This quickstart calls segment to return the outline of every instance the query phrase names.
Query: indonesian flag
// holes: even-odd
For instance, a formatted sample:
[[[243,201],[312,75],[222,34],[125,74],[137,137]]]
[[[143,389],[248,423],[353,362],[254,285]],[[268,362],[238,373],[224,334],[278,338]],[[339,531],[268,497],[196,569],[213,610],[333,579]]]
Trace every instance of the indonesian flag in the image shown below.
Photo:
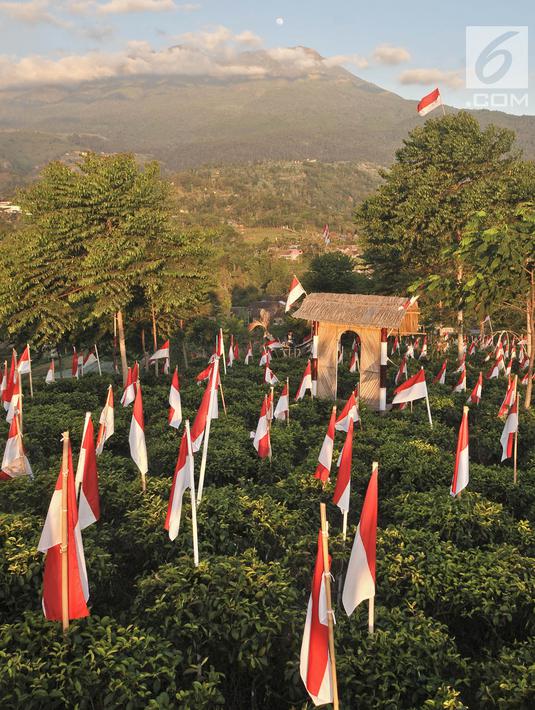
[[[4,379],[6,383],[2,398],[3,400],[5,410],[8,411],[10,406],[11,398],[12,400],[13,391],[17,377],[17,358],[16,353],[13,349],[11,360],[10,369],[7,378],[4,374]]]
[[[478,379],[470,395],[467,400],[467,404],[479,404],[481,399],[482,391],[482,380],[483,382],[482,372],[480,372]]]
[[[461,371],[466,370],[466,355],[463,355],[459,362],[459,364],[456,370],[455,369],[455,373],[459,372],[463,372]]]
[[[420,360],[428,358],[427,357],[428,349],[427,340],[427,336],[428,335],[424,336],[422,348],[419,358]]]
[[[31,367],[30,348],[27,344],[24,350],[18,361],[18,371],[19,375],[26,374],[31,374]]]
[[[353,431],[353,420],[350,419],[349,426],[340,459],[336,484],[333,496],[333,501],[340,509],[343,513],[349,510],[351,476],[352,449]]]
[[[473,339],[468,349],[468,355],[471,357],[476,351],[476,343]]]
[[[510,358],[505,370],[505,375],[510,376],[511,374],[512,366],[513,362],[513,358],[512,357]]]
[[[98,361],[94,347],[86,353],[87,354],[83,361],[83,367],[82,369],[83,373],[87,369],[93,365],[98,363]]]
[[[501,460],[503,463],[504,460],[513,456],[513,451],[515,434],[518,430],[518,400],[516,397],[505,423],[500,440],[502,448],[502,455]]]
[[[273,388],[267,395],[267,417],[269,422],[271,423],[274,417],[274,397]]]
[[[135,399],[136,395],[136,382],[134,379],[134,368],[128,367],[127,382],[120,401],[123,407],[129,406]]]
[[[358,388],[351,393],[338,418],[335,423],[335,429],[338,431],[348,432],[350,424],[359,421],[358,402]]]
[[[182,419],[182,413],[180,387],[178,373],[178,369],[176,366],[172,379],[169,396],[169,403],[168,422],[170,426],[179,429]]]
[[[358,355],[356,351],[352,349],[352,353],[350,361],[349,370],[350,373],[354,373],[357,371]]]
[[[102,453],[105,442],[114,434],[114,398],[112,385],[109,386],[105,405],[101,413],[99,421],[99,427],[97,435],[96,450],[96,454],[99,455]]]
[[[272,350],[279,349],[283,347],[282,343],[277,339],[272,339],[267,341],[266,346],[270,351]]]
[[[427,95],[423,97],[417,106],[417,111],[419,115],[423,117],[442,104],[441,96],[438,88]]]
[[[328,426],[327,432],[325,437],[319,454],[317,467],[313,477],[319,479],[324,483],[329,480],[332,463],[335,432],[336,410],[337,409],[333,408]]]
[[[499,377],[500,363],[503,364],[503,357],[501,354],[498,359],[496,359],[492,367],[488,371],[486,375],[486,379],[491,379]]]
[[[73,346],[73,352],[71,368],[71,373],[72,377],[74,377],[78,378],[79,374],[79,358],[76,349],[77,348]]]
[[[331,683],[331,664],[329,650],[329,643],[328,620],[324,570],[325,569],[322,544],[322,534],[320,530],[318,537],[317,554],[313,576],[311,593],[308,604],[306,619],[300,655],[300,676],[315,706],[331,703],[333,699]],[[328,568],[330,570],[331,560],[329,555]]]
[[[233,356],[234,354],[234,360],[238,360],[239,358],[239,345],[237,341],[236,341],[234,345]]]
[[[325,224],[324,227],[322,236],[324,241],[325,245],[328,245],[330,242],[330,232],[328,224]]]
[[[466,391],[466,369],[462,369],[458,380],[452,391],[454,392],[452,393],[457,393]]]
[[[405,354],[406,357],[414,359],[414,345],[411,343],[409,343]]]
[[[289,384],[285,383],[278,402],[275,408],[274,413],[274,418],[281,420],[287,419],[289,415],[289,390],[288,385]]]
[[[427,398],[427,389],[424,370],[422,367],[419,372],[397,387],[394,392],[394,398],[392,404],[397,404],[405,402],[409,402],[423,398]]]
[[[7,388],[8,380],[8,376],[7,361],[4,361],[4,368],[1,374],[0,385],[0,397],[5,407],[4,396]]]
[[[208,366],[197,375],[195,379],[198,384],[202,383],[204,381],[208,380],[212,371],[213,361],[208,365]]]
[[[257,452],[260,458],[271,456],[271,450],[270,435],[268,421],[268,411],[269,407],[268,398],[264,396],[259,419],[253,441],[253,445]]]
[[[295,397],[295,402],[303,398],[304,398],[306,392],[308,389],[312,393],[311,365],[310,360],[308,360],[302,379]]]
[[[43,609],[45,617],[52,621],[62,621],[62,562],[61,557],[62,529],[62,493],[63,475],[60,471],[38,546],[40,552],[46,553],[43,582]],[[69,441],[68,452],[68,474],[66,478],[67,510],[68,612],[69,620],[89,616],[87,605],[89,591],[82,538],[78,518],[71,448]]]
[[[514,402],[516,398],[516,394],[515,381],[509,377],[508,385],[505,396],[503,400],[498,413],[498,417],[505,416],[507,413],[510,407]]]
[[[219,357],[223,357],[224,355],[224,344],[223,337],[222,328],[220,328],[216,339],[216,350],[215,354]]]
[[[396,334],[393,344],[391,354],[393,354],[398,351],[399,351],[400,347],[399,340],[398,336]]]
[[[161,359],[168,360],[170,355],[169,354],[170,348],[168,339],[149,359],[149,364],[152,364]]]
[[[55,382],[55,363],[53,358],[52,357],[50,364],[45,380],[46,384],[50,384]]]
[[[144,420],[141,388],[140,384],[137,388],[134,404],[129,436],[130,453],[133,460],[136,464],[141,473],[143,479],[148,470],[148,466],[144,427]]]
[[[79,522],[81,531],[98,520],[100,516],[100,504],[98,488],[98,478],[95,447],[94,442],[94,430],[90,411],[86,416],[75,481],[77,492],[79,489]]]
[[[15,371],[14,377],[15,377],[14,385],[13,386],[11,399],[9,403],[9,407],[7,412],[6,419],[7,422],[11,423],[13,419],[20,411],[21,390],[20,385],[20,378]]]
[[[232,334],[230,337],[230,342],[229,346],[228,355],[227,366],[232,368],[235,357],[234,359],[234,337]]]
[[[279,381],[275,374],[273,372],[270,368],[266,363],[264,377],[264,382],[269,385],[276,385]]]
[[[455,466],[450,491],[451,496],[456,496],[468,485],[469,479],[469,441],[468,418],[468,408],[465,407],[463,414],[459,431],[456,455]]]
[[[218,418],[217,389],[219,385],[219,361],[217,358],[213,364],[208,383],[202,398],[198,411],[191,429],[191,436],[193,452],[197,452],[201,448],[208,416],[212,419]]]
[[[290,289],[286,303],[285,312],[288,312],[293,304],[304,294],[307,294],[299,281],[294,274]]]
[[[360,603],[375,596],[376,558],[376,541],[378,498],[378,467],[374,464],[363,505],[359,522],[353,544],[344,585],[342,597],[344,608],[349,617]]]
[[[253,343],[249,342],[247,350],[244,361],[244,364],[248,365],[253,357],[253,351],[252,344]]]
[[[446,371],[447,365],[447,358],[443,363],[439,371],[433,380],[433,383],[445,384]]]
[[[406,380],[408,375],[407,364],[407,358],[405,354],[401,359],[400,365],[395,377],[395,384],[398,385],[402,380],[402,376],[405,375]]]
[[[259,366],[262,367],[269,364],[271,360],[271,355],[269,351],[264,345],[262,354],[259,362]]]
[[[419,296],[413,296],[409,298],[402,304],[402,305],[398,307],[398,310],[408,310],[413,304],[417,302]]]
[[[170,540],[175,540],[179,531],[183,498],[184,492],[190,487],[193,473],[193,451],[189,451],[187,432],[184,431],[182,437],[171,489],[170,494],[166,519],[163,527],[168,531]]]
[[[28,460],[25,454],[22,437],[19,427],[19,421],[18,417],[14,417],[11,422],[6,445],[3,457],[0,473],[0,480],[7,480],[11,478],[17,478],[26,475],[33,477],[33,473]]]

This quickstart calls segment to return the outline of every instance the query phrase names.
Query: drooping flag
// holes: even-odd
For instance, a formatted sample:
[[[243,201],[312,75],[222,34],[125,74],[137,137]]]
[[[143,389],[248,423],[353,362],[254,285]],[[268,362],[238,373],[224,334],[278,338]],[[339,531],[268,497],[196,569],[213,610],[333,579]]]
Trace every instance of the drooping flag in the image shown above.
[[[244,364],[248,365],[252,359],[253,357],[253,352],[252,343],[250,342],[249,341],[247,350],[244,361]]]
[[[468,485],[469,479],[469,441],[468,418],[468,407],[464,406],[458,437],[455,465],[450,491],[451,496],[456,496]]]
[[[460,360],[457,369],[453,372],[457,373],[461,372],[466,369],[466,356],[464,353]]]
[[[350,395],[335,423],[335,429],[338,431],[348,432],[350,423],[355,423],[359,421],[358,400],[358,388],[356,388]]]
[[[317,553],[312,583],[312,587],[307,609],[306,619],[300,655],[300,676],[315,706],[331,703],[333,698],[329,644],[328,620],[324,568],[330,569],[331,560],[329,555],[328,566],[324,565],[322,542],[322,535],[321,530],[318,537]]]
[[[159,349],[155,351],[153,355],[149,359],[149,364],[154,364],[158,360],[162,359],[165,360],[169,360],[170,355],[170,351],[169,338]]]
[[[330,232],[328,224],[325,224],[324,227],[322,236],[324,241],[325,245],[329,245],[331,241],[330,236]]]
[[[228,354],[227,366],[232,368],[234,361],[234,337],[231,333],[230,338],[230,340]]]
[[[515,435],[518,430],[518,398],[515,398],[510,410],[509,414],[505,422],[504,428],[500,439],[500,443],[502,447],[502,453],[501,462],[513,456]]]
[[[376,560],[376,541],[378,498],[378,467],[375,462],[367,489],[359,522],[353,544],[344,585],[342,597],[344,608],[349,617],[360,603],[375,596]]]
[[[501,405],[498,413],[498,417],[505,416],[510,408],[514,402],[516,397],[516,379],[509,377],[507,390]]]
[[[317,467],[313,477],[320,480],[324,483],[329,480],[331,470],[334,444],[336,413],[336,407],[333,407],[330,418],[326,434],[319,454]]]
[[[73,378],[78,378],[79,376],[79,357],[75,346],[73,346],[73,353],[71,367],[71,374]]]
[[[264,378],[264,383],[272,386],[276,385],[279,381],[275,374],[270,368],[268,364],[267,363],[265,367]]]
[[[123,407],[129,406],[135,400],[137,383],[134,377],[134,368],[128,367],[127,377],[127,381],[120,401]]]
[[[306,391],[308,390],[312,393],[311,363],[309,359],[308,360],[303,376],[295,397],[295,402],[303,398],[304,398]]]
[[[271,451],[270,434],[268,420],[268,411],[269,405],[267,397],[264,398],[262,405],[259,419],[253,440],[253,445],[257,452],[260,458],[271,457]]]
[[[287,420],[289,415],[289,390],[288,383],[285,383],[278,402],[275,408],[274,413],[274,418],[281,420]]]
[[[144,426],[144,419],[142,401],[141,385],[138,385],[134,403],[133,411],[129,436],[129,443],[131,456],[141,473],[142,485],[142,490],[145,491],[146,487],[146,475],[148,471],[148,465]]]
[[[500,364],[503,364],[503,355],[500,355],[495,361],[491,368],[488,371],[486,375],[486,379],[491,379],[499,377],[500,368]]]
[[[46,553],[43,582],[43,609],[46,619],[54,621],[62,621],[62,607],[62,497],[67,504],[67,557],[68,619],[74,619],[89,616],[87,601],[89,597],[89,591],[82,538],[78,518],[71,447],[68,440],[68,452],[64,463],[66,467],[65,476],[63,473],[64,465],[62,464],[38,546],[40,552]]]
[[[404,375],[406,380],[408,376],[407,362],[407,358],[405,354],[401,359],[400,365],[395,377],[395,384],[398,385],[402,380]]]
[[[19,427],[19,417],[14,417],[11,422],[6,445],[3,457],[0,473],[0,480],[6,480],[27,475],[33,477],[32,469],[26,456]]]
[[[436,108],[442,105],[441,95],[438,88],[437,88],[431,92],[427,95],[423,97],[420,101],[417,106],[417,111],[419,115],[423,117],[429,113]]]
[[[406,358],[409,358],[414,359],[415,355],[414,350],[414,344],[409,342],[405,355]]]
[[[202,444],[208,418],[213,419],[218,418],[218,411],[217,390],[219,386],[219,359],[216,359],[211,367],[209,379],[193,424],[191,428],[191,432],[192,448],[194,453],[200,450]]]
[[[285,312],[288,312],[293,304],[303,295],[307,294],[299,281],[294,274],[290,289],[286,303]]]
[[[9,372],[6,378],[6,366],[4,369],[4,376],[5,386],[2,397],[4,408],[7,412],[9,410],[15,384],[17,377],[17,356],[14,349],[12,352],[11,362]]]
[[[18,360],[18,364],[17,367],[19,375],[26,374],[31,374],[31,367],[30,348],[27,344],[22,354]]]
[[[82,439],[82,443],[79,456],[75,481],[76,490],[79,491],[79,505],[78,512],[80,528],[82,530],[98,520],[100,516],[100,501],[98,487],[98,478],[94,437],[94,430],[90,411],[86,415]]]
[[[358,362],[358,353],[354,350],[352,350],[352,352],[349,367],[349,372],[351,373],[355,373],[357,372]]]
[[[112,385],[109,385],[105,405],[101,413],[99,421],[99,427],[97,435],[96,450],[96,454],[99,455],[102,453],[105,442],[114,434],[114,401]]]
[[[351,478],[352,444],[353,438],[353,420],[350,420],[349,425],[341,455],[336,484],[333,496],[333,501],[340,509],[343,513],[347,513],[349,509]]]
[[[163,527],[168,531],[170,540],[174,540],[178,536],[184,492],[191,486],[191,479],[193,464],[193,451],[189,451],[187,432],[184,431],[181,441],[170,494],[166,519]]]
[[[16,371],[14,374],[14,381],[12,389],[11,397],[6,417],[6,422],[11,423],[14,417],[20,412],[22,407],[21,395],[20,377]]]
[[[467,400],[466,404],[474,404],[478,405],[481,399],[482,391],[482,380],[483,382],[482,372],[480,372],[476,384]]]
[[[453,393],[458,393],[466,391],[466,370],[465,368],[461,370],[460,375],[457,382],[453,388]]]
[[[82,373],[84,374],[87,369],[93,365],[98,364],[98,360],[96,355],[95,346],[87,352],[87,354],[83,360]]]
[[[433,380],[433,383],[445,384],[446,371],[447,365],[447,358],[443,363],[439,371]]]
[[[423,341],[422,349],[418,360],[427,359],[428,353],[428,348],[427,335],[425,335]]]
[[[53,358],[52,357],[50,364],[45,380],[46,384],[51,384],[55,382],[55,363]]]
[[[416,303],[419,298],[419,295],[415,296],[413,296],[407,299],[406,300],[402,305],[398,307],[398,310],[407,310],[415,303]]]
[[[171,427],[179,429],[182,419],[182,413],[180,387],[178,373],[178,367],[176,366],[173,374],[169,396],[169,403],[168,422]]]

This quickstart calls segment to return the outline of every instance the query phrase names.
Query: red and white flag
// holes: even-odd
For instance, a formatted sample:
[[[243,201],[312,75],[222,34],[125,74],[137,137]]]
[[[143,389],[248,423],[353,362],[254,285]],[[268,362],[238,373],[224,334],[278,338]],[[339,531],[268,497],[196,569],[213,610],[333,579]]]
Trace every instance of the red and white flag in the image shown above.
[[[349,367],[349,373],[353,373],[357,372],[358,366],[358,353],[354,350],[352,350],[352,352]]]
[[[502,453],[501,462],[513,456],[515,435],[518,430],[518,398],[515,399],[505,423],[500,440],[502,448]]]
[[[458,436],[455,465],[450,491],[451,496],[456,496],[468,485],[469,479],[469,441],[468,418],[468,409],[466,406],[464,409]]]
[[[253,445],[257,452],[260,458],[270,457],[271,455],[270,430],[269,432],[268,414],[269,406],[268,397],[266,396],[263,401],[259,419],[253,440]]]
[[[330,244],[331,241],[330,236],[330,232],[328,224],[325,224],[324,227],[322,236],[325,244],[326,245]]]
[[[460,360],[457,369],[453,372],[457,373],[467,369],[466,368],[466,355],[463,355]]]
[[[510,408],[514,402],[516,397],[516,388],[515,379],[509,377],[507,390],[501,405],[498,413],[498,417],[505,416]]]
[[[328,565],[324,566],[324,560],[322,544],[322,535],[321,530],[318,537],[317,553],[312,583],[312,587],[307,609],[306,619],[300,654],[300,676],[315,706],[331,703],[333,699],[333,694],[331,682],[331,661],[329,651],[328,612],[326,597],[324,568],[330,569],[331,559],[329,555]]]
[[[428,355],[428,350],[427,335],[425,335],[423,341],[423,343],[421,351],[419,358],[419,360],[426,359]]]
[[[358,388],[356,388],[350,395],[339,416],[336,420],[335,427],[336,431],[342,431],[346,432],[349,430],[350,422],[355,423],[359,421],[358,400]]]
[[[331,470],[334,444],[336,413],[336,408],[333,407],[326,434],[319,454],[317,467],[313,477],[320,480],[324,483],[329,480]]]
[[[78,511],[80,528],[82,530],[98,520],[100,516],[100,503],[98,487],[98,478],[95,447],[94,442],[94,430],[90,412],[87,412],[82,439],[82,443],[79,456],[75,481],[76,489],[79,494],[79,507]]]
[[[394,392],[394,398],[392,404],[396,404],[414,401],[428,396],[424,370],[422,367],[419,372],[397,387]]]
[[[312,393],[311,363],[310,360],[308,360],[303,376],[295,397],[295,402],[303,398],[304,398],[306,391],[308,390]]]
[[[408,310],[413,304],[417,302],[419,296],[413,296],[409,298],[402,304],[402,305],[398,307],[398,310]]]
[[[105,442],[114,434],[114,398],[112,385],[109,385],[105,405],[101,413],[99,421],[99,427],[97,435],[96,450],[96,454],[99,455],[102,453]]]
[[[475,340],[472,340],[468,349],[468,354],[471,358],[476,351],[476,349],[477,349]]]
[[[400,348],[399,339],[397,335],[396,335],[394,339],[391,353],[392,355],[396,352],[398,352]]]
[[[141,473],[143,490],[145,488],[145,477],[148,470],[148,465],[144,426],[141,386],[138,385],[134,404],[129,436],[129,443],[131,456]]]
[[[127,382],[120,401],[123,407],[129,406],[135,400],[136,396],[137,389],[138,367],[136,362],[133,367],[128,369],[127,378]]]
[[[465,368],[461,370],[460,375],[457,382],[453,388],[453,393],[458,393],[466,391],[466,370]]]
[[[217,335],[216,340],[216,350],[215,352],[216,356],[220,357],[220,358],[224,357],[224,344],[222,328],[220,328]]]
[[[19,375],[26,374],[31,374],[31,365],[30,348],[27,344],[22,354],[18,360],[18,365],[17,367]]]
[[[362,509],[359,523],[354,540],[343,589],[342,599],[345,611],[349,617],[358,605],[364,600],[373,598],[375,594],[376,562],[376,541],[378,498],[378,465],[374,463],[371,477],[368,486]]]
[[[272,357],[270,352],[264,345],[261,357],[259,362],[259,366],[262,367],[269,364],[271,361],[271,357]]]
[[[73,378],[78,378],[79,376],[79,357],[75,346],[73,346],[73,353],[71,367],[71,374]]]
[[[12,354],[9,372],[6,378],[6,367],[4,370],[3,384],[5,381],[5,386],[3,390],[2,398],[5,410],[8,411],[9,409],[14,387],[17,377],[17,358],[16,353],[13,349]]]
[[[433,380],[433,383],[445,384],[446,371],[447,365],[447,358],[443,363],[439,371]]]
[[[288,312],[293,304],[303,295],[307,294],[299,281],[294,274],[290,289],[286,303],[285,312]]]
[[[210,364],[196,376],[195,380],[196,380],[197,384],[201,384],[204,381],[208,380],[212,372],[213,360],[212,360]]]
[[[279,399],[274,411],[274,418],[281,420],[287,420],[289,415],[289,390],[288,385],[289,384],[285,383]]]
[[[85,371],[93,365],[98,364],[98,359],[96,355],[96,351],[94,347],[87,352],[87,354],[83,360],[82,373],[85,374]]]
[[[274,372],[270,369],[269,365],[266,364],[265,368],[264,377],[264,382],[269,385],[273,385],[272,386],[276,385],[279,381]]]
[[[401,359],[400,365],[395,377],[395,384],[398,385],[402,380],[404,375],[406,380],[408,376],[407,362],[407,358],[405,354]]]
[[[510,376],[511,375],[513,360],[512,356],[509,360],[505,370],[505,374],[506,376]]]
[[[61,551],[62,541],[62,487],[65,479],[67,504],[68,608],[69,620],[89,616],[87,605],[89,591],[82,538],[78,518],[71,448],[69,441],[68,448],[68,472],[65,478],[60,471],[38,546],[40,552],[46,553],[43,582],[43,611],[47,620],[62,621],[62,555]]]
[[[14,417],[20,412],[21,408],[21,396],[20,377],[15,371],[14,377],[15,377],[12,389],[11,400],[10,398],[9,406],[6,417],[6,422],[11,423]]]
[[[500,365],[503,364],[503,355],[499,355],[499,356],[495,361],[492,367],[488,371],[486,375],[486,379],[491,379],[499,377],[499,373],[501,368]]]
[[[429,113],[436,108],[442,105],[441,96],[438,87],[436,89],[421,99],[417,106],[417,111],[419,115],[423,117]]]
[[[53,358],[52,357],[50,364],[45,380],[46,384],[51,384],[55,382],[55,363]]]
[[[169,396],[169,403],[168,422],[171,427],[179,429],[182,419],[182,413],[180,389],[178,373],[178,369],[176,366],[172,379]]]
[[[282,349],[283,345],[278,339],[274,338],[270,339],[266,342],[266,347],[271,351],[278,349]]]
[[[168,360],[170,356],[170,350],[169,339],[149,358],[149,364],[152,364],[161,359]]]
[[[234,356],[234,336],[230,334],[230,342],[229,346],[228,355],[227,365],[228,367],[232,367],[234,362],[235,357]]]
[[[252,343],[250,342],[249,341],[247,350],[244,361],[244,364],[248,365],[252,359],[253,357],[253,352]]]
[[[178,534],[179,530],[184,491],[191,487],[193,478],[193,451],[189,449],[188,442],[187,432],[184,431],[181,441],[170,494],[166,519],[163,527],[168,531],[170,540],[175,540]]]
[[[6,445],[4,452],[0,474],[0,480],[6,480],[27,475],[33,477],[32,469],[26,456],[19,427],[19,417],[14,417],[11,422]]]
[[[340,459],[336,484],[333,496],[333,501],[340,509],[343,513],[347,513],[349,509],[351,478],[352,445],[353,437],[353,420],[350,419],[349,426]]]
[[[476,384],[467,400],[466,404],[479,404],[481,399],[482,391],[482,380],[483,382],[482,372],[480,372]]]
[[[191,428],[191,432],[192,448],[194,453],[200,450],[202,444],[208,418],[213,419],[218,418],[218,410],[217,389],[219,386],[219,359],[216,359],[211,367],[209,379],[193,424]]]

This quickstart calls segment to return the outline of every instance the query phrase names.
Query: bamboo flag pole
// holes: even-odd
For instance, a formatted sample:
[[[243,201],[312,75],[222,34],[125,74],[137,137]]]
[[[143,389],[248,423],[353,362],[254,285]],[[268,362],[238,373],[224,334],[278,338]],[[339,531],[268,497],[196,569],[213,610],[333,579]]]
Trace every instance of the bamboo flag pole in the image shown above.
[[[155,309],[153,304],[151,305],[152,321],[153,338],[154,350],[155,354],[158,348],[157,345],[157,335],[156,322]],[[158,360],[154,360],[156,377],[159,373],[159,369]]]
[[[287,427],[290,423],[290,412],[289,408],[290,402],[290,394],[289,383],[289,379],[287,376],[286,381],[286,382],[288,401],[288,410],[286,414]]]
[[[374,596],[369,597],[368,618],[368,631],[369,635],[374,635],[374,608],[375,594]],[[372,476],[374,472],[378,472],[378,462],[374,461],[372,464]]]
[[[329,644],[330,665],[331,675],[331,682],[333,698],[333,710],[339,710],[339,703],[337,683],[334,637],[334,613],[332,608],[331,589],[331,581],[329,560],[328,547],[328,525],[326,515],[326,507],[325,503],[320,503],[320,508],[322,539],[322,546],[324,573],[323,574],[325,589],[327,609]]]
[[[189,466],[190,494],[191,505],[192,525],[194,563],[195,567],[199,565],[198,535],[197,524],[197,515],[195,495],[194,467],[194,463],[189,420],[186,420],[185,426],[187,443],[187,447]]]
[[[520,412],[519,399],[516,403],[517,409],[517,424],[515,433],[514,438],[513,461],[513,480],[514,484],[517,484],[517,462],[518,440],[518,431],[519,427],[518,414]],[[514,385],[515,399],[520,396],[517,390],[518,376],[519,375],[515,375]]]
[[[113,362],[114,372],[116,373],[118,372],[117,349],[117,315],[115,312],[113,315]]]
[[[29,363],[29,374],[30,394],[32,400],[33,398],[33,385],[32,372],[31,353],[29,344],[27,344],[28,349]]]
[[[215,386],[219,373],[219,358],[216,358],[214,362],[214,370],[212,374],[211,389],[208,414],[205,426],[203,442],[203,447],[199,477],[199,481],[197,493],[197,505],[199,505],[202,499],[207,458],[208,444],[211,424],[212,414],[214,403],[214,395],[217,396],[217,390]]]
[[[222,328],[219,328],[219,333],[221,341],[221,346],[222,352],[221,356],[223,359],[224,373],[226,376],[227,372],[225,350],[223,337]],[[216,349],[217,351],[217,346]]]
[[[96,342],[94,345],[98,368],[99,374],[101,377],[102,373],[100,359],[97,344],[96,346]]]
[[[62,623],[63,633],[65,634],[69,627],[69,609],[68,586],[68,462],[69,432],[65,431],[62,436],[63,443],[62,464],[62,483],[61,506],[61,545],[60,549],[61,557],[61,594],[62,616]]]
[[[343,514],[343,539],[345,542],[347,535],[347,525],[348,511],[344,511]]]

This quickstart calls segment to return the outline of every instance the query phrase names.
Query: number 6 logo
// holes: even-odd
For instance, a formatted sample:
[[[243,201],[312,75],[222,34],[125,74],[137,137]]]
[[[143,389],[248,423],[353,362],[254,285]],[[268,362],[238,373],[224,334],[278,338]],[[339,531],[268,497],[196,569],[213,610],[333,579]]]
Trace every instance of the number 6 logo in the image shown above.
[[[487,91],[501,89],[526,89],[528,85],[528,26],[466,26],[466,88],[471,89],[481,89]]]
[[[504,78],[511,68],[513,61],[513,54],[507,49],[497,49],[498,47],[519,34],[517,31],[508,31],[495,38],[482,50],[475,64],[475,74],[480,81],[487,85],[494,84]],[[487,75],[485,73],[485,68],[498,57],[502,58],[502,63],[495,71]]]

